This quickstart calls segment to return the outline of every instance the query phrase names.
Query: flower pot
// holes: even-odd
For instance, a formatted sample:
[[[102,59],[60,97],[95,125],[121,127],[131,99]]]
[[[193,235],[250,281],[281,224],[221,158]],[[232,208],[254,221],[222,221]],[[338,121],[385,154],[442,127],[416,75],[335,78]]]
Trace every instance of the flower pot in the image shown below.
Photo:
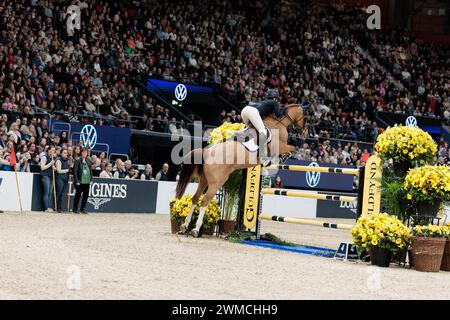
[[[414,269],[418,271],[429,272],[438,272],[440,269],[442,263],[442,259],[447,239],[445,238],[439,238],[417,237],[415,236],[411,238],[411,244],[413,256]]]
[[[447,238],[447,239],[446,243],[442,260],[441,269],[439,270],[446,271],[450,271],[450,238]]]
[[[204,234],[207,235],[213,235],[215,230],[215,224],[213,224],[211,225],[206,228],[203,226],[200,228],[200,236]]]
[[[219,229],[219,234],[229,234],[233,232],[236,228],[237,226],[237,222],[234,220],[224,220],[220,219],[218,223]]]
[[[414,266],[413,261],[413,254],[411,249],[408,249],[407,254],[408,252],[408,257],[409,267],[413,267]]]
[[[409,169],[414,167],[413,166],[412,163],[408,161],[404,161],[400,162],[395,162],[393,163],[393,167],[394,175],[397,177],[401,178],[405,177]]]
[[[172,234],[176,234],[177,233],[180,231],[180,227],[182,223],[183,222],[179,222],[177,221],[171,220],[171,230]]]
[[[370,251],[370,260],[372,265],[375,265],[381,267],[389,267],[390,261],[391,261],[392,253],[390,250],[381,248],[375,248]]]
[[[398,251],[397,253],[392,255],[392,262],[395,262],[399,264],[406,263],[407,254],[408,254],[407,250],[401,250],[403,251]]]
[[[434,202],[430,202],[422,201],[417,203],[416,206],[418,214],[418,215],[427,216],[436,216],[438,213],[441,206],[441,201],[439,200],[435,200]]]

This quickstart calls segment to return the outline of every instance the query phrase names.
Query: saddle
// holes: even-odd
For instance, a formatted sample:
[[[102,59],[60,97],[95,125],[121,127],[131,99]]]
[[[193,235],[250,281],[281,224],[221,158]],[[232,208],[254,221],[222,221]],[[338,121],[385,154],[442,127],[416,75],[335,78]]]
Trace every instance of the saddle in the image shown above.
[[[252,125],[248,125],[245,130],[237,132],[232,136],[232,139],[237,142],[241,143],[248,151],[253,152],[257,151],[259,148],[259,137],[258,132]],[[266,126],[267,144],[271,143],[272,138],[272,134],[270,130]]]

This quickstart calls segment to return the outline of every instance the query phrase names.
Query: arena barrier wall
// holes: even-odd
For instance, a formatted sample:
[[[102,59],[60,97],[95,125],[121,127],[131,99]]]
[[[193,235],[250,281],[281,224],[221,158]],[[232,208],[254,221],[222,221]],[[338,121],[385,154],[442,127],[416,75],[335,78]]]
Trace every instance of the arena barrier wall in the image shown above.
[[[86,210],[92,213],[100,212],[109,213],[155,213],[156,209],[158,181],[147,181],[123,179],[110,179],[94,178],[90,188],[90,194],[87,205]],[[39,174],[34,174],[33,185],[32,211],[42,211],[42,185]],[[72,208],[75,191],[73,184],[70,188],[70,207]],[[67,198],[63,200],[63,211],[66,210]]]
[[[121,179],[108,179],[94,178],[91,188],[86,210],[91,213],[154,213],[169,214],[169,202],[175,195],[176,182],[156,181],[148,181]],[[43,209],[42,204],[42,186],[40,175],[35,173],[17,173],[20,189],[23,211],[40,211]],[[20,211],[20,207],[15,176],[14,172],[4,171],[0,171],[0,210],[7,212],[16,212]],[[196,182],[188,185],[187,193],[194,194],[197,186]],[[70,200],[70,208],[73,204],[74,189],[71,185]],[[64,212],[67,206],[67,197],[64,198],[63,205]]]
[[[175,197],[176,182],[162,181],[158,183],[157,198],[156,213],[163,214],[169,214],[170,212],[169,203],[171,199]],[[190,183],[187,188],[185,194],[191,194],[191,195],[195,194],[197,187],[198,183]]]
[[[14,172],[6,171],[0,171],[0,210],[5,211],[11,211],[13,212],[20,211],[19,194],[17,188],[16,176]],[[33,190],[33,174],[27,173],[23,173],[17,172],[17,179],[20,191],[22,206],[22,211],[30,211],[31,207]]]

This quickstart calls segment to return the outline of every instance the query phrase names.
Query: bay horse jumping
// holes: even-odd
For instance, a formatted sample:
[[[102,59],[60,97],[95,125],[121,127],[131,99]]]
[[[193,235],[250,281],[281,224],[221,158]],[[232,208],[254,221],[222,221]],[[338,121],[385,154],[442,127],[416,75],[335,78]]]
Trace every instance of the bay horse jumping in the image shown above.
[[[176,188],[176,198],[180,199],[183,195],[189,182],[194,178],[198,178],[198,187],[194,196],[191,208],[189,213],[181,227],[181,233],[186,233],[194,210],[202,194],[205,193],[202,199],[200,213],[195,227],[191,232],[191,236],[198,237],[200,228],[202,226],[204,214],[207,206],[213,198],[218,190],[228,179],[231,173],[237,170],[253,167],[260,164],[257,151],[251,152],[240,142],[231,139],[224,142],[209,146],[203,149],[197,149],[193,150],[184,158],[178,182]],[[301,131],[302,135],[305,135],[306,130],[304,112],[301,106],[297,104],[293,104],[285,106],[285,115],[279,118],[272,114],[263,119],[264,125],[272,131],[272,139],[268,146],[269,154],[272,156],[277,155],[275,150],[278,150],[278,155],[282,156],[295,151],[295,147],[288,144],[288,128],[292,125]],[[201,163],[196,163],[195,159],[201,159]]]

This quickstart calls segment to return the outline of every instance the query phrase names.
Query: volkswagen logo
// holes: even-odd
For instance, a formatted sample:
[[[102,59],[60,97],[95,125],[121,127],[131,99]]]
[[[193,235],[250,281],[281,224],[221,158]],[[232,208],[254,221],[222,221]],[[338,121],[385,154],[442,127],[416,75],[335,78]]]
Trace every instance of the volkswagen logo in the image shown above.
[[[406,120],[405,125],[406,123],[406,127],[407,126],[417,127],[417,119],[413,116],[409,116]]]
[[[175,91],[175,98],[179,101],[183,101],[186,99],[187,95],[187,89],[185,85],[184,84],[180,84],[176,86]]]
[[[319,172],[308,171],[307,173],[306,171],[306,181],[308,186],[312,188],[316,187],[320,181],[321,173]],[[319,167],[319,165],[315,162],[313,162],[309,164],[309,167]]]
[[[97,133],[95,127],[92,125],[85,125],[82,129],[80,135],[80,140],[82,141],[83,147],[87,147],[91,149],[92,150],[95,146],[97,142]]]

